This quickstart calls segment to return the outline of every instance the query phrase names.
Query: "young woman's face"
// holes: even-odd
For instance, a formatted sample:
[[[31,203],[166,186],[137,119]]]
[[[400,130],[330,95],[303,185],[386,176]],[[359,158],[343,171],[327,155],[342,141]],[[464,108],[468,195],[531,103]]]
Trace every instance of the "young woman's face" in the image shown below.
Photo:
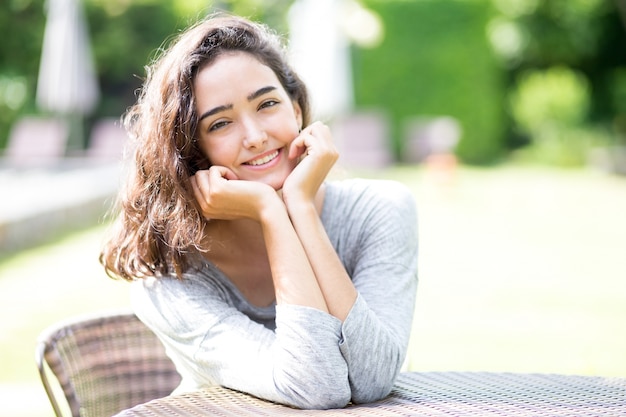
[[[301,110],[298,104],[290,99],[274,72],[251,55],[243,52],[225,53],[208,66],[199,71],[195,79],[194,92],[196,100],[196,110],[199,118],[198,137],[200,148],[211,164],[227,167],[235,173],[240,180],[256,181],[265,183],[277,190],[281,188],[285,179],[296,165],[297,161],[287,159],[289,145],[298,135],[302,122]]]

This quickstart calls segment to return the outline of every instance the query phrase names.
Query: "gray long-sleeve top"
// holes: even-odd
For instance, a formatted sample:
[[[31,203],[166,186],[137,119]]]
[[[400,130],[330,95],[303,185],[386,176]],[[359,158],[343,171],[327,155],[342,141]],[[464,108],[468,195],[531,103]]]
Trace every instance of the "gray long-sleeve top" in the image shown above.
[[[413,316],[417,279],[417,216],[413,197],[403,185],[390,181],[352,179],[327,183],[321,218],[330,239],[358,292],[357,300],[344,322],[324,312],[308,307],[282,304],[263,308],[251,305],[221,271],[205,260],[197,270],[188,271],[181,280],[171,276],[137,280],[131,288],[133,306],[138,316],[159,336],[183,378],[179,392],[209,385],[219,385],[249,393],[258,397],[300,408],[318,409],[343,407],[350,402],[359,403],[375,401],[389,394],[405,358]]]

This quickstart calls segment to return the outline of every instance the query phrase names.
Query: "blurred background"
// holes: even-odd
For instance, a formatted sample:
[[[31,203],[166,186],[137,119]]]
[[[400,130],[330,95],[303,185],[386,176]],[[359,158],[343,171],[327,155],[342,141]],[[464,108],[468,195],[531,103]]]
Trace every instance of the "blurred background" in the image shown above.
[[[45,327],[68,316],[96,310],[129,306],[125,284],[108,279],[97,262],[99,247],[107,231],[106,214],[118,189],[122,168],[120,161],[126,137],[119,125],[119,118],[133,102],[148,64],[177,32],[209,13],[223,9],[266,23],[284,36],[293,64],[311,88],[314,115],[331,126],[341,154],[339,175],[396,179],[413,190],[420,213],[420,284],[408,365],[414,371],[446,370],[544,372],[626,377],[626,92],[626,0],[52,0],[4,0],[0,14],[0,284],[0,416],[52,416],[52,411],[41,388],[33,359],[36,337]]]

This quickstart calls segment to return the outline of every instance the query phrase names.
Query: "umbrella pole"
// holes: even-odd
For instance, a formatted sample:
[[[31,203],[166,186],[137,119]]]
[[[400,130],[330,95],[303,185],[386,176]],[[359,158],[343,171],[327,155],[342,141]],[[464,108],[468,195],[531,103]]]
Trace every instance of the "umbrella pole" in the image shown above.
[[[65,116],[69,127],[69,134],[66,149],[66,156],[81,156],[85,148],[85,140],[84,136],[85,132],[84,125],[84,119],[82,115],[77,113],[73,113]]]

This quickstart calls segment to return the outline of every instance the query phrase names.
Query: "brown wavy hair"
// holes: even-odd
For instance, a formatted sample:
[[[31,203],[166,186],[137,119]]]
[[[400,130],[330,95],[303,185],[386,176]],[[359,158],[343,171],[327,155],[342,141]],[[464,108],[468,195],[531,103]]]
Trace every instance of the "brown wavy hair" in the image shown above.
[[[239,17],[224,15],[214,15],[193,25],[174,40],[147,69],[147,77],[136,102],[123,117],[124,126],[134,142],[133,158],[128,179],[117,200],[115,212],[117,216],[110,239],[105,243],[99,259],[109,276],[129,280],[143,277],[175,274],[179,277],[193,264],[192,255],[208,250],[204,232],[207,220],[201,215],[194,198],[189,179],[196,171],[210,167],[207,158],[200,150],[196,140],[198,117],[195,107],[194,83],[197,73],[225,52],[239,51],[248,53],[272,69],[291,99],[298,103],[302,111],[304,126],[310,124],[310,109],[305,85],[289,65],[281,39],[265,26]]]

